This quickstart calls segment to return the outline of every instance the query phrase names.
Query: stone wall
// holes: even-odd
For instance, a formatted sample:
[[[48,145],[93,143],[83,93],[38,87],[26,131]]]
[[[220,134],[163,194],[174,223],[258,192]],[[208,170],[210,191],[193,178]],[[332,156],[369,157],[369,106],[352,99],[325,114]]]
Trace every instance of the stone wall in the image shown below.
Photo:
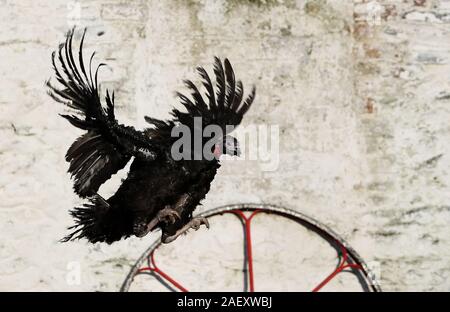
[[[183,90],[182,79],[197,79],[194,68],[200,64],[211,71],[213,56],[228,57],[248,91],[253,83],[257,88],[257,100],[244,119],[244,125],[279,125],[279,167],[274,171],[263,171],[261,161],[225,161],[200,211],[225,204],[247,202],[272,203],[301,211],[325,223],[343,236],[366,260],[379,266],[382,287],[386,290],[450,290],[449,233],[450,101],[450,0],[343,0],[117,1],[0,1],[0,138],[0,222],[2,239],[0,243],[0,290],[117,290],[132,263],[157,235],[141,239],[133,238],[110,246],[99,244],[92,246],[84,242],[61,244],[57,242],[71,224],[68,209],[81,202],[72,192],[64,156],[69,145],[80,133],[56,115],[64,110],[47,96],[44,82],[51,76],[50,55],[72,25],[89,28],[85,46],[109,64],[101,73],[102,88],[115,88],[118,115],[121,122],[144,128],[143,114],[166,119],[171,106],[178,105],[173,91]],[[242,254],[223,258],[215,240],[194,247],[189,243],[191,236],[185,236],[172,245],[173,257],[183,262],[190,255],[181,250],[185,243],[197,250],[203,270],[185,270],[182,265],[172,265],[169,269],[190,279],[192,288],[202,289],[195,277],[204,273],[204,289],[242,289],[234,274],[224,273],[215,279],[208,277],[212,266],[223,261],[238,273]],[[295,231],[281,221],[266,217],[259,222],[266,235],[255,243],[255,251],[277,263],[294,260],[303,252],[317,258],[314,240],[298,238]],[[260,279],[260,289],[298,290],[293,270],[275,270],[262,260],[255,264],[260,273],[276,274],[281,284],[278,288],[267,276]],[[231,249],[242,234],[230,218],[212,225],[224,244]],[[67,282],[67,273],[80,264],[82,283],[75,285]],[[100,190],[104,196],[112,195],[126,169]],[[307,265],[319,281],[329,271],[316,269],[324,260]]]

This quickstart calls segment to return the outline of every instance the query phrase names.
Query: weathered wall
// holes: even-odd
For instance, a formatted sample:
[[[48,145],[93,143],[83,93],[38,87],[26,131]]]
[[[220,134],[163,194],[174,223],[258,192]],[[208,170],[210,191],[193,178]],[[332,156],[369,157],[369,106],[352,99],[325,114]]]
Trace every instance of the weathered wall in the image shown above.
[[[382,286],[385,290],[450,290],[449,234],[450,208],[449,204],[450,78],[450,1],[437,0],[379,1],[367,11],[368,0],[160,1],[14,1],[0,0],[0,138],[0,226],[0,290],[116,290],[133,262],[153,238],[132,239],[110,246],[101,245],[90,246],[83,242],[64,244],[56,243],[71,222],[66,210],[80,202],[72,192],[63,156],[70,143],[79,134],[56,115],[63,110],[46,95],[44,81],[51,76],[50,55],[72,23],[88,27],[86,46],[107,62],[110,68],[102,72],[103,87],[113,87],[116,91],[119,120],[143,127],[143,114],[167,118],[170,105],[177,105],[172,91],[182,89],[182,78],[195,79],[195,67],[202,64],[209,69],[214,55],[229,57],[244,85],[256,84],[257,100],[244,120],[245,124],[271,124],[280,126],[279,165],[277,171],[265,172],[258,161],[225,162],[200,210],[231,203],[252,202],[273,203],[299,210],[324,222],[343,235],[366,260],[380,263]],[[170,267],[173,272],[185,274],[194,286],[196,274],[202,274],[210,289],[241,289],[233,274],[209,275],[218,258],[237,274],[241,265],[239,252],[223,254],[221,246],[233,250],[242,233],[226,217],[222,223],[213,224],[213,233],[226,232],[220,240],[210,239],[195,248],[201,251],[199,258],[191,259],[187,265],[201,265],[193,269]],[[296,230],[276,219],[265,218],[260,224],[267,234],[254,245],[262,257],[272,256],[276,263],[291,263],[303,252],[309,255],[309,270],[320,274],[314,254],[313,238],[296,239]],[[262,260],[255,265],[261,274],[260,289],[297,289],[295,272],[272,268]],[[82,284],[72,286],[66,282],[68,262],[81,263]],[[168,257],[183,257],[182,245],[190,243],[189,235],[174,244]],[[111,183],[102,188],[103,195],[112,194],[115,184]],[[282,281],[278,288],[269,277],[275,275]],[[294,249],[286,241],[298,242]],[[320,264],[333,255],[325,254]],[[316,274],[307,280],[321,280]]]

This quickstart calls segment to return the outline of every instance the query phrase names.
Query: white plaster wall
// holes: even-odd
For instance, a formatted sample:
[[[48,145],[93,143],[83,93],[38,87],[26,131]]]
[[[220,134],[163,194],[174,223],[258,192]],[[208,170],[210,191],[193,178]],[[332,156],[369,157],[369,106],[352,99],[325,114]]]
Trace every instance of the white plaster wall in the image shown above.
[[[73,24],[89,27],[85,45],[110,66],[101,73],[102,87],[115,88],[119,121],[143,128],[143,114],[166,118],[171,105],[178,105],[172,93],[182,89],[182,79],[196,79],[195,67],[201,65],[210,70],[214,55],[229,58],[248,91],[252,82],[258,88],[256,101],[244,120],[244,125],[267,124],[280,126],[279,161],[278,169],[267,173],[259,161],[225,162],[199,212],[223,204],[246,202],[273,203],[301,211],[323,222],[345,237],[366,260],[380,265],[382,287],[386,290],[450,290],[449,230],[450,92],[450,0],[373,0],[379,9],[375,16],[367,15],[368,1],[350,0],[134,1],[0,1],[0,234],[0,290],[117,290],[133,262],[157,235],[141,239],[133,238],[110,246],[80,242],[61,244],[57,242],[72,223],[67,210],[80,202],[72,191],[64,155],[70,144],[80,133],[56,115],[64,110],[47,96],[44,81],[51,77],[50,55]],[[285,290],[306,290],[324,277],[334,265],[334,256],[321,242],[276,218],[255,219],[255,253],[261,256],[255,265],[260,289]],[[176,276],[182,276],[191,289],[242,290],[240,241],[242,232],[233,219],[225,218],[212,222],[213,230],[189,234],[160,252],[165,267]],[[73,262],[81,264],[81,283],[77,286],[67,282],[68,266]],[[104,196],[110,195],[126,172],[122,172],[100,190]],[[338,280],[327,289],[355,289],[354,283]],[[292,268],[296,258],[303,260]],[[205,283],[197,283],[199,274]]]

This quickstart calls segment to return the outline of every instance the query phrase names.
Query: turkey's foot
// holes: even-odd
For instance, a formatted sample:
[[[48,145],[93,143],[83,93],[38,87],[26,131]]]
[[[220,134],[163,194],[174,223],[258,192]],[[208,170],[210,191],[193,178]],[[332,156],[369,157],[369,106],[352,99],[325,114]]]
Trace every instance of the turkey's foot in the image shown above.
[[[163,232],[161,239],[161,242],[166,244],[171,242],[175,240],[176,238],[182,234],[187,232],[190,229],[198,230],[202,224],[204,224],[208,230],[210,226],[208,220],[204,217],[196,217],[191,220],[180,229],[176,231],[177,232],[173,235],[169,235]]]
[[[134,226],[134,234],[138,237],[142,237],[146,235],[155,228],[158,224],[162,222],[168,225],[174,224],[178,220],[180,219],[180,214],[169,206],[166,206],[164,209],[160,210],[154,218],[147,224],[138,224]]]

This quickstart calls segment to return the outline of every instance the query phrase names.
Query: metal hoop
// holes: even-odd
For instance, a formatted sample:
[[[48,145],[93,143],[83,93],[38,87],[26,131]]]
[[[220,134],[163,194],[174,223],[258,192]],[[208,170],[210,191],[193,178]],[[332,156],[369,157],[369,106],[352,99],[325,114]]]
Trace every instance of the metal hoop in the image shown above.
[[[340,247],[343,260],[335,270],[324,280],[319,285],[315,287],[313,291],[318,291],[333,278],[344,269],[351,268],[358,272],[365,282],[365,291],[376,292],[381,292],[382,290],[376,277],[366,263],[354,249],[339,235],[322,223],[304,214],[294,210],[268,204],[258,204],[251,203],[247,204],[240,204],[221,206],[217,208],[206,211],[197,216],[207,218],[227,213],[232,213],[240,217],[246,229],[246,238],[248,239],[250,250],[249,267],[250,291],[254,291],[251,255],[250,222],[252,217],[257,213],[261,212],[279,215],[292,219],[320,235],[325,239],[336,244]],[[142,271],[141,267],[148,258],[151,257],[154,267],[144,269],[156,272],[162,276],[173,285],[182,291],[188,291],[154,265],[153,253],[162,243],[158,240],[151,245],[139,258],[129,272],[120,289],[121,293],[128,291],[135,276]],[[253,213],[248,219],[241,211],[253,211]]]

